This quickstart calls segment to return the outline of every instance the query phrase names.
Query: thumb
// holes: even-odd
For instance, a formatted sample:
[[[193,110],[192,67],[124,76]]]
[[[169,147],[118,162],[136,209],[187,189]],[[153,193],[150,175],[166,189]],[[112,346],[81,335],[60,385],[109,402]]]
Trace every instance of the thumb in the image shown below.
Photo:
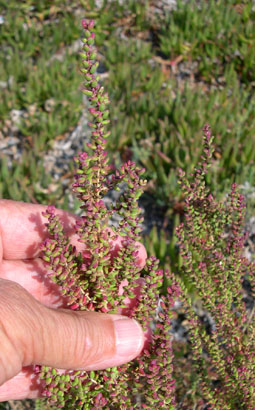
[[[97,370],[120,365],[133,359],[141,352],[144,342],[143,328],[134,320],[118,315],[103,314],[95,312],[73,311],[65,309],[54,309],[46,307],[34,298],[21,286],[11,281],[1,279],[0,298],[1,315],[0,320],[1,345],[0,360],[0,384],[15,376],[23,367],[34,364],[45,365],[62,369]]]
[[[144,342],[143,330],[137,322],[124,316],[105,314],[93,312],[74,312],[64,309],[56,310],[45,308],[45,316],[41,318],[43,325],[43,329],[41,326],[41,333],[34,334],[33,339],[33,345],[36,346],[31,362],[24,365],[35,364],[41,364],[64,369],[91,370],[98,370],[120,365],[134,359],[142,350]]]

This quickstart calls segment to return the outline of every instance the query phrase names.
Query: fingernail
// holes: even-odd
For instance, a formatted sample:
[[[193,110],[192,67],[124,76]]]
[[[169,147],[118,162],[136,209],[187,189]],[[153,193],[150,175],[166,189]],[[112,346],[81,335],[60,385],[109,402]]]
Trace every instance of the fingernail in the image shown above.
[[[143,347],[144,343],[144,338],[143,331],[140,325],[133,319],[123,319],[121,320],[114,321],[115,332],[116,336],[116,353],[114,359],[119,360],[127,361],[131,360],[137,356],[141,351]]]
[[[116,343],[116,350],[115,355],[111,357],[103,360],[95,364],[87,366],[85,370],[99,370],[119,366],[132,360],[139,355],[142,350],[144,346],[145,339],[143,330],[141,326],[133,319],[120,315],[115,314],[113,317],[113,321],[115,333]]]

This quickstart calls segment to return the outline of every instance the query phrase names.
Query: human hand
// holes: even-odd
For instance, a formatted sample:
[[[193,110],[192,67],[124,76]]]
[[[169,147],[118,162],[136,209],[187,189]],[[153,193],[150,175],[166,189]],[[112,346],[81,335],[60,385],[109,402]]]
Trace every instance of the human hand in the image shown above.
[[[6,200],[0,200],[0,338],[1,342],[0,361],[0,401],[15,399],[34,398],[40,397],[41,389],[39,381],[35,377],[33,371],[33,364],[39,364],[62,369],[70,369],[97,370],[120,365],[133,359],[140,353],[144,345],[144,336],[141,326],[135,321],[122,316],[92,312],[78,311],[74,312],[67,308],[66,300],[61,296],[58,286],[52,283],[47,277],[47,270],[40,256],[40,245],[47,235],[47,231],[44,225],[46,221],[42,214],[46,207],[41,205],[36,205]],[[61,210],[56,210],[64,224],[65,230],[78,250],[82,250],[82,245],[78,241],[72,227],[75,221],[75,216]],[[142,269],[146,258],[146,251],[140,244],[137,263]],[[120,246],[117,239],[116,249]]]

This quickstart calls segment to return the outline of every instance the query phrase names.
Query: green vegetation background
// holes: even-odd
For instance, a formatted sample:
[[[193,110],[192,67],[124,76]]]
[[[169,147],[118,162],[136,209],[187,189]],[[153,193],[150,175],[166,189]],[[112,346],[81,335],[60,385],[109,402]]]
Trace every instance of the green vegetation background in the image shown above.
[[[4,153],[0,151],[0,197],[30,202],[53,203],[62,208],[68,208],[68,193],[61,179],[57,181],[47,173],[43,165],[43,157],[53,145],[54,141],[66,138],[78,124],[84,107],[82,103],[80,64],[77,48],[81,34],[80,20],[84,17],[96,19],[96,39],[99,52],[102,80],[111,98],[111,135],[108,146],[112,161],[117,164],[128,159],[133,159],[145,168],[148,185],[146,196],[163,217],[165,227],[170,220],[174,227],[183,212],[183,201],[177,181],[177,169],[181,166],[186,172],[191,172],[201,153],[202,126],[209,122],[215,137],[216,150],[211,171],[207,181],[213,191],[220,198],[225,195],[233,181],[239,183],[248,201],[248,215],[254,214],[255,146],[255,23],[255,7],[252,1],[226,0],[204,0],[199,8],[195,0],[187,2],[177,1],[177,9],[170,11],[161,7],[159,0],[102,1],[100,7],[95,0],[46,0],[6,1],[0,0],[0,138],[1,148],[12,134],[19,139],[21,158],[17,161],[10,161]],[[170,264],[178,270],[178,258],[176,254],[175,237],[169,238],[166,232],[153,229],[150,235],[144,239],[150,253],[160,257],[163,265]],[[0,408],[26,408],[30,403],[1,403]],[[20,121],[13,122],[13,110],[23,111]],[[72,183],[72,163],[64,178]],[[79,207],[75,201],[74,208]]]

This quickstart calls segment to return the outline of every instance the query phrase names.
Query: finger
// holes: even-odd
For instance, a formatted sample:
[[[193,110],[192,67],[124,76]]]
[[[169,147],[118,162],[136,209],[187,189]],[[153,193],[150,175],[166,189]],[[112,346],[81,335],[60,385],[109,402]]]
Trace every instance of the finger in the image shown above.
[[[46,211],[47,206],[36,204],[32,204],[7,200],[0,200],[0,261],[4,259],[8,260],[27,259],[38,257],[40,254],[40,245],[46,238],[48,234],[45,224],[48,221],[41,214]],[[63,210],[56,209],[56,213],[63,224],[65,233],[71,237],[71,243],[77,247],[77,251],[83,250],[85,246],[78,241],[78,236],[75,234],[74,227],[77,217]],[[144,268],[146,257],[146,252],[143,244],[137,243],[138,249],[138,255],[136,259],[136,263],[140,268]],[[116,253],[121,246],[121,239],[119,236],[116,240],[112,241],[113,251]]]
[[[47,275],[48,270],[40,257],[35,259],[23,260],[3,260],[0,271],[0,278],[16,282],[29,292],[34,298],[46,306],[55,308],[67,307],[67,298],[63,297],[60,290],[60,287],[51,280]]]
[[[135,320],[117,315],[104,314],[93,312],[75,312],[65,309],[56,310],[45,307],[37,301],[24,289],[13,282],[1,279],[0,296],[1,315],[0,320],[1,341],[0,362],[0,384],[18,374],[24,366],[39,364],[62,369],[97,370],[120,365],[133,359],[141,352],[144,342],[144,336],[142,328]]]
[[[47,276],[48,270],[44,262],[39,258],[34,259],[22,260],[3,260],[0,269],[0,278],[15,282],[22,286],[25,289],[38,301],[46,306],[54,308],[68,308],[68,298],[63,296],[58,285],[56,284]],[[126,298],[124,302],[128,307],[119,311],[123,314],[127,316],[131,305],[130,299]],[[129,282],[125,279],[120,283],[119,294],[123,294],[124,290],[123,287],[129,285]],[[135,294],[139,291],[134,282],[130,285],[134,288]],[[138,279],[138,284],[140,283]]]
[[[1,235],[0,248],[0,260],[5,259],[23,259],[34,258],[40,254],[40,245],[47,236],[47,230],[45,226],[47,220],[42,216],[42,212],[46,212],[47,206],[36,204],[32,204],[7,200],[0,200],[0,231]],[[57,209],[56,212],[59,216],[64,226],[65,232],[70,236],[74,231],[73,226],[76,220],[74,215],[62,210]]]
[[[29,366],[23,368],[18,374],[0,386],[0,402],[11,400],[35,399],[42,396],[42,387],[38,378],[34,373],[33,366]]]

